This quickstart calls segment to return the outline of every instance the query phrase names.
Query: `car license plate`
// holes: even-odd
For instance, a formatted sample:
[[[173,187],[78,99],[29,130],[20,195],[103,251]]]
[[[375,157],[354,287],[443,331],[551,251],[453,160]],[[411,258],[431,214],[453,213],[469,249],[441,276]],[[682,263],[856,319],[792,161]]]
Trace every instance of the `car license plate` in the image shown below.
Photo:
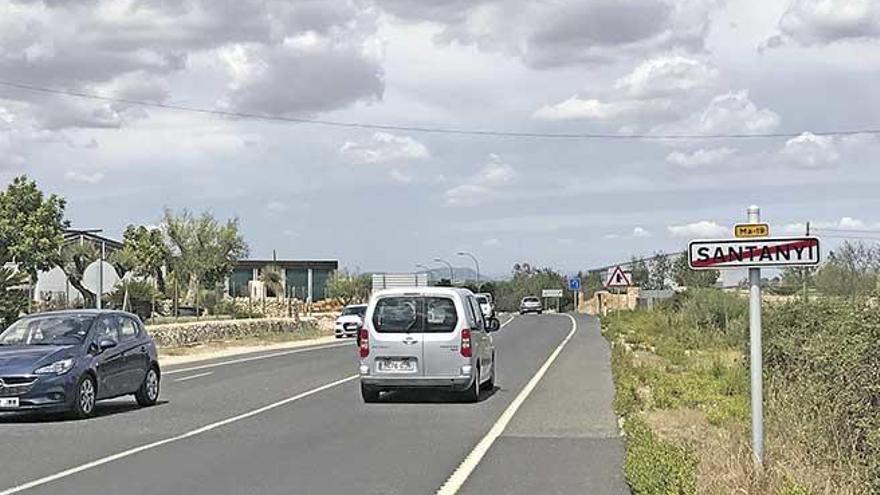
[[[378,364],[379,371],[388,372],[414,372],[416,369],[416,365],[415,361],[407,360],[380,360]]]
[[[12,398],[0,398],[0,408],[19,408],[19,398],[14,397]]]

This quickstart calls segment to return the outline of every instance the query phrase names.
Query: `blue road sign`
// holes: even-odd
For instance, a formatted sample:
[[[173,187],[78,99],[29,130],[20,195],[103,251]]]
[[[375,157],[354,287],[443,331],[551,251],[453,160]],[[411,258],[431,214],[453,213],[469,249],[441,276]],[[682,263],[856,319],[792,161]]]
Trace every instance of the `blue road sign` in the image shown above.
[[[573,291],[577,291],[580,290],[581,286],[581,282],[580,278],[574,277],[573,278],[569,278],[568,283],[569,289]]]

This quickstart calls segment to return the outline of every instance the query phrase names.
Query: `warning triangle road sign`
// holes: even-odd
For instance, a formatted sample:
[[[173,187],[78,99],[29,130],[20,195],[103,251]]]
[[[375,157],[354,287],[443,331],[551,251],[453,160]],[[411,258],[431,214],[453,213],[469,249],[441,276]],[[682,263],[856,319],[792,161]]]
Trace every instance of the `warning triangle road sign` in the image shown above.
[[[629,274],[623,270],[621,266],[617,266],[611,270],[605,284],[606,287],[628,287],[632,285],[632,282]]]

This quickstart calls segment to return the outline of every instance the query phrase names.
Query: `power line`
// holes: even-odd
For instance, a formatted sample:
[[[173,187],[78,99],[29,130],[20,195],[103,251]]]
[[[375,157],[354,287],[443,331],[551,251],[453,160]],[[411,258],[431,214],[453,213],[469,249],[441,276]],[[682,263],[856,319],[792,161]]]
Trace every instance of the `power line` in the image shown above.
[[[846,239],[869,240],[873,240],[880,241],[880,235],[876,236],[864,235],[844,235],[824,234],[820,234],[823,238]]]
[[[880,234],[880,230],[864,229],[849,229],[827,228],[821,228],[817,229],[811,229],[817,232],[845,233],[868,234]]]
[[[10,81],[0,81],[0,86],[4,86],[28,91],[116,103],[233,118],[328,126],[333,127],[455,135],[524,138],[551,139],[597,139],[620,140],[698,140],[721,139],[759,139],[792,138],[800,136],[804,132],[791,132],[744,134],[710,134],[706,135],[684,134],[621,134],[599,133],[552,133],[517,131],[504,131],[381,124],[279,116],[264,114],[220,110],[207,108],[106,96],[93,93],[45,87]],[[856,129],[848,130],[810,131],[816,136],[843,136],[863,134],[880,134],[880,129]]]

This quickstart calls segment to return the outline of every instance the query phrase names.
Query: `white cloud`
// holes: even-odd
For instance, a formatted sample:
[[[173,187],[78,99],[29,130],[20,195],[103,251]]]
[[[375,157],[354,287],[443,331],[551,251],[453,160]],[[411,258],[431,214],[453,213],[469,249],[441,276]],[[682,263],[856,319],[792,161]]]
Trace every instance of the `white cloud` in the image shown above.
[[[669,226],[668,229],[669,233],[675,237],[698,238],[729,237],[733,232],[727,227],[718,224],[712,221],[703,220],[694,223]]]
[[[413,179],[412,175],[406,173],[400,170],[396,169],[392,169],[389,173],[389,177],[395,182],[403,184],[407,184],[412,183]]]
[[[840,156],[832,136],[817,136],[809,132],[805,132],[799,136],[788,140],[780,152],[787,160],[797,166],[808,168],[817,168],[835,164],[838,160]]]
[[[501,247],[502,243],[499,239],[495,238],[490,238],[483,241],[482,244],[485,247],[490,247],[494,248]]]
[[[665,100],[631,101],[601,101],[595,98],[583,99],[578,96],[573,96],[568,99],[553,105],[545,105],[534,112],[533,118],[545,120],[570,120],[579,119],[603,121],[612,121],[642,117],[654,114],[664,115],[672,109],[672,102]]]
[[[286,203],[277,200],[273,200],[266,204],[266,210],[272,213],[284,213],[290,211],[290,206]]]
[[[737,151],[733,149],[725,147],[720,148],[698,149],[690,153],[678,151],[674,151],[667,155],[666,160],[667,162],[684,168],[695,169],[720,163]]]
[[[375,132],[369,140],[363,141],[347,141],[339,148],[339,152],[346,161],[355,164],[377,164],[425,159],[431,156],[424,144],[408,136],[400,136],[385,132]]]
[[[665,126],[658,126],[653,130],[657,133],[664,133],[668,132],[699,135],[732,133],[733,134],[753,134],[772,131],[780,124],[780,116],[770,109],[760,109],[751,101],[747,89],[715,96],[709,103],[705,109],[680,122]]]
[[[637,238],[643,238],[652,237],[652,233],[642,227],[638,226],[637,226],[633,228],[632,237]]]
[[[837,41],[876,38],[880,37],[880,4],[875,0],[793,0],[779,22],[779,30],[788,38],[805,45],[833,43]]]
[[[501,157],[495,154],[490,154],[489,160],[478,173],[456,186],[449,189],[445,192],[446,204],[452,206],[473,206],[497,197],[503,187],[515,180],[517,173],[513,167],[502,161]]]
[[[826,221],[815,221],[810,223],[811,234],[821,236],[824,229],[835,230],[843,230],[853,232],[863,231],[868,232],[875,231],[880,229],[880,222],[868,222],[858,218],[850,217],[843,217],[838,220]],[[807,226],[805,222],[799,222],[782,225],[779,229],[779,233],[783,235],[805,235]]]
[[[96,184],[102,181],[105,177],[104,173],[99,172],[95,172],[90,174],[81,172],[73,171],[69,171],[65,173],[65,179],[69,181],[90,184]]]
[[[718,70],[707,63],[681,56],[662,56],[649,59],[636,66],[630,73],[616,80],[612,90],[603,98],[575,95],[556,104],[543,106],[533,113],[533,118],[548,120],[558,120],[581,119],[601,121],[638,121],[646,119],[667,119],[678,116],[688,109],[695,96],[710,88],[714,87],[718,78]]]
[[[707,63],[691,58],[676,55],[656,57],[649,59],[639,65],[629,74],[617,80],[615,84],[616,89],[631,97],[640,99],[673,96],[680,96],[684,93],[713,87],[717,82],[719,75],[718,69]]]

